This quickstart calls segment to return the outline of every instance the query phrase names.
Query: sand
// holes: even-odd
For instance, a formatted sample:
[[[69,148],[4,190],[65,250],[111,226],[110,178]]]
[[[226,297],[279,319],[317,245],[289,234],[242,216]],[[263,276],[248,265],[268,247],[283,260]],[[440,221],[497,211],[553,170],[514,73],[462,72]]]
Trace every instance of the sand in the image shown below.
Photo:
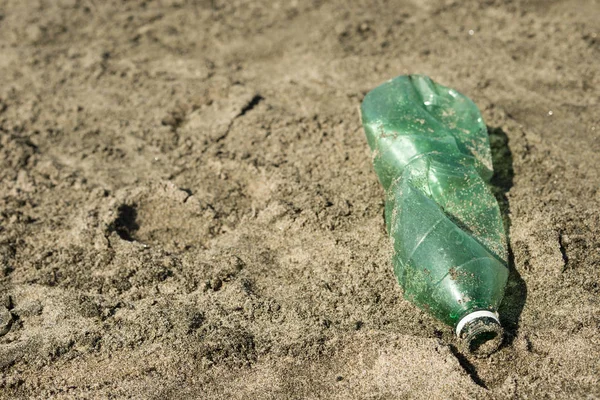
[[[196,1],[4,0],[0,2],[0,320],[0,369],[0,398],[270,399],[539,398],[600,398],[600,33],[598,0],[534,1]],[[451,329],[405,301],[391,271],[391,247],[383,224],[383,191],[376,179],[357,109],[366,92],[387,79],[405,73],[423,73],[468,95],[478,104],[489,127],[495,162],[494,190],[505,213],[512,253],[510,279],[500,313],[508,335],[501,350],[486,359],[461,353]]]

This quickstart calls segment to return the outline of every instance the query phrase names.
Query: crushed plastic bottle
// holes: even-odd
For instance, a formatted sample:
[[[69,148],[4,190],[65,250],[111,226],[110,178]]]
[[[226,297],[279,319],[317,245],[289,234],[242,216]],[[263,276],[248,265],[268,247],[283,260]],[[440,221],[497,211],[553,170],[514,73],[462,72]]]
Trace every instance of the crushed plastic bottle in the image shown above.
[[[454,328],[464,347],[475,354],[488,354],[496,350],[502,342],[503,334],[497,311],[503,296],[508,275],[506,238],[498,203],[487,185],[493,173],[491,154],[486,126],[477,107],[470,99],[454,90],[440,85],[423,75],[407,75],[390,80],[368,93],[361,106],[362,120],[377,175],[386,192],[385,215],[386,226],[394,247],[393,265],[395,274],[407,299]]]

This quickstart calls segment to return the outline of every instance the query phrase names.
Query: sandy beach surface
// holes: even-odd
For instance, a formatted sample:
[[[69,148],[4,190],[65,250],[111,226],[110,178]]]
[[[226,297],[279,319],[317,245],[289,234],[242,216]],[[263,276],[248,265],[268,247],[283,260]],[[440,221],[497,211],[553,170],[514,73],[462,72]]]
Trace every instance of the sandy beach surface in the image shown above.
[[[409,399],[600,398],[600,4],[598,0],[249,1],[197,0],[0,0],[0,399]],[[384,193],[375,175],[357,111],[365,93],[385,80],[406,73],[422,73],[473,98],[489,127],[495,170],[493,188],[505,214],[511,249],[511,273],[500,315],[507,334],[503,347],[487,359],[462,354],[451,329],[404,300],[391,270],[391,249],[383,221]]]

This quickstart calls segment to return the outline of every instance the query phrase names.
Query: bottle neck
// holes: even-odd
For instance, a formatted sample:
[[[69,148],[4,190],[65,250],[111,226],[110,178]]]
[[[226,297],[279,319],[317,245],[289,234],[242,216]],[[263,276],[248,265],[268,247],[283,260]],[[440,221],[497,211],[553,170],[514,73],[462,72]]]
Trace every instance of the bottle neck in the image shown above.
[[[456,330],[455,330],[457,337],[461,337],[461,332],[467,324],[475,319],[485,317],[490,318],[494,320],[499,324],[499,319],[497,313],[492,312],[487,310],[478,310],[480,311],[475,311],[468,314],[461,318],[456,326]]]
[[[477,356],[486,356],[491,354],[497,350],[502,344],[504,333],[497,314],[486,310],[479,310],[466,315],[459,321],[456,327],[456,333],[461,342],[462,346],[464,350]]]

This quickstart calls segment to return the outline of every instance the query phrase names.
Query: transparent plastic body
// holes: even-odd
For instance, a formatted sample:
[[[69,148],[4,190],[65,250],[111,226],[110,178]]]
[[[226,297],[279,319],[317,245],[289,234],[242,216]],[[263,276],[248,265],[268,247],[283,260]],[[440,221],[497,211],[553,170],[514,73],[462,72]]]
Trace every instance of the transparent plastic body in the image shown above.
[[[422,75],[398,76],[367,93],[361,107],[362,121],[372,154],[375,171],[386,192],[385,221],[394,249],[393,265],[395,274],[404,291],[405,297],[450,326],[456,327],[460,319],[473,311],[484,310],[496,312],[503,296],[508,275],[506,238],[498,204],[487,184],[493,173],[491,154],[486,126],[477,107],[470,99],[454,90],[443,86]]]

